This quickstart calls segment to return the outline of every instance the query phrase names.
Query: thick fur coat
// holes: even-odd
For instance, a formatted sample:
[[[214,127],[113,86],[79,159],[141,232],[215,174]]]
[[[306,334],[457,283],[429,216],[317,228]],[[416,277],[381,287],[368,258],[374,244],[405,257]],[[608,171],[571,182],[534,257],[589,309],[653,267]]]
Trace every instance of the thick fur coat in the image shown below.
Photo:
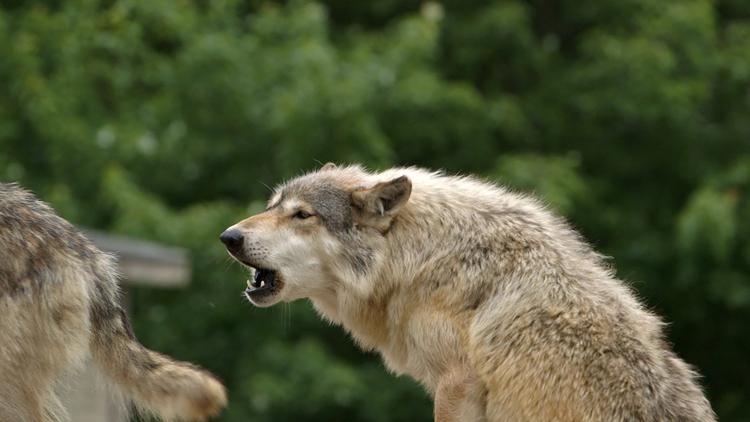
[[[637,300],[634,294],[568,224],[531,198],[470,177],[453,177],[417,168],[396,168],[375,174],[357,166],[341,167],[329,164],[319,170],[279,185],[269,202],[267,210],[232,226],[220,237],[236,260],[256,269],[256,280],[248,282],[247,296],[256,306],[269,306],[280,301],[309,298],[324,318],[344,327],[362,348],[378,351],[391,371],[413,377],[425,386],[435,399],[436,421],[575,421],[715,421],[715,416],[698,383],[696,373],[672,352],[663,335],[663,323]]]
[[[211,374],[189,364],[178,362],[145,348],[137,342],[130,328],[126,315],[118,302],[118,285],[113,259],[96,248],[66,221],[56,215],[51,208],[14,184],[0,184],[0,422],[43,422],[65,420],[65,413],[54,394],[55,385],[63,373],[79,364],[89,354],[105,376],[141,409],[165,420],[204,420],[217,414],[226,403],[225,389]]]

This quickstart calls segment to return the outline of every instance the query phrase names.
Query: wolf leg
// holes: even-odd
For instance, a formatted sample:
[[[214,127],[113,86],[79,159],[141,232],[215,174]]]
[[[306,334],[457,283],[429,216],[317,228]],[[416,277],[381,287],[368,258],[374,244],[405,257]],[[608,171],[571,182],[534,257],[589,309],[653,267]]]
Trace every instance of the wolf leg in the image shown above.
[[[486,391],[479,380],[469,368],[460,367],[449,371],[440,379],[435,394],[434,414],[435,422],[445,422],[474,421],[481,422],[486,420],[485,413],[485,401]]]
[[[45,419],[43,409],[39,397],[31,390],[15,385],[5,385],[2,389],[2,397],[0,397],[0,421],[49,422]]]

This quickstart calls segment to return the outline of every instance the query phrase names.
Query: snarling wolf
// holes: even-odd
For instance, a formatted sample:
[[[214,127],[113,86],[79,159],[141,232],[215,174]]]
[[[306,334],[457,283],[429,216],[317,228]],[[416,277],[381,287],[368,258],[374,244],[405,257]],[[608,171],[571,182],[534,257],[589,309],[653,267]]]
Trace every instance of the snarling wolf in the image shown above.
[[[307,297],[323,317],[344,327],[363,348],[378,350],[390,370],[416,378],[434,396],[436,421],[610,421],[714,421],[715,415],[696,381],[697,374],[673,353],[665,341],[660,320],[641,305],[635,297],[576,232],[533,199],[469,177],[452,177],[416,168],[396,168],[375,174],[357,166],[339,167],[331,164],[278,186],[265,211],[232,225],[220,237],[233,257],[255,271],[244,293],[253,304],[261,307]]]
[[[187,363],[178,362],[143,347],[134,337],[125,313],[118,303],[118,286],[113,259],[96,248],[68,222],[56,215],[51,208],[14,184],[0,184],[0,422],[41,422],[65,420],[64,412],[54,394],[56,384],[62,374],[82,361],[89,354],[105,376],[140,409],[168,421],[202,421],[217,414],[226,403],[225,387],[209,373]]]

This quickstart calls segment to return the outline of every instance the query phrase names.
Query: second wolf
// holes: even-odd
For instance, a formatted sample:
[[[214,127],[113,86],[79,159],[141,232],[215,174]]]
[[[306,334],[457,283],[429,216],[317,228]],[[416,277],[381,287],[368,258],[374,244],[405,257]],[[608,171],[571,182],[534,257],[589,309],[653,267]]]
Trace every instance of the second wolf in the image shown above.
[[[322,316],[345,327],[363,348],[378,350],[391,370],[417,378],[434,396],[436,421],[542,422],[713,421],[715,416],[696,380],[698,375],[671,351],[664,338],[661,321],[641,305],[630,290],[616,278],[600,258],[569,226],[530,198],[472,178],[448,176],[415,168],[397,168],[374,174],[357,166],[327,166],[277,187],[264,212],[237,223],[220,236],[235,259],[257,270],[245,293],[258,307],[308,297]]]
[[[63,420],[65,412],[55,397],[54,389],[61,375],[80,362],[90,353],[103,374],[142,410],[169,421],[202,421],[216,415],[226,403],[224,387],[211,374],[189,364],[176,361],[145,348],[137,342],[130,328],[127,317],[118,303],[118,288],[113,260],[96,248],[66,221],[56,215],[52,209],[16,185],[0,183],[0,422],[43,422]]]

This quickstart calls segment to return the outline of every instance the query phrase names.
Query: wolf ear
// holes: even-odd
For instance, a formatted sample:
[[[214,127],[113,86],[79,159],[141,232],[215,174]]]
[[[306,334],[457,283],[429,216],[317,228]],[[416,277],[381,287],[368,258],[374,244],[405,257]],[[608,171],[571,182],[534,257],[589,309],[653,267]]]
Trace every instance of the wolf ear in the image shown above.
[[[319,171],[322,171],[333,170],[337,168],[336,164],[332,162],[327,162],[326,164],[321,167]]]
[[[352,201],[354,206],[368,214],[379,216],[388,216],[393,215],[406,203],[410,196],[412,187],[411,182],[407,176],[402,176],[385,182],[381,182],[370,188],[355,190],[352,194]]]

